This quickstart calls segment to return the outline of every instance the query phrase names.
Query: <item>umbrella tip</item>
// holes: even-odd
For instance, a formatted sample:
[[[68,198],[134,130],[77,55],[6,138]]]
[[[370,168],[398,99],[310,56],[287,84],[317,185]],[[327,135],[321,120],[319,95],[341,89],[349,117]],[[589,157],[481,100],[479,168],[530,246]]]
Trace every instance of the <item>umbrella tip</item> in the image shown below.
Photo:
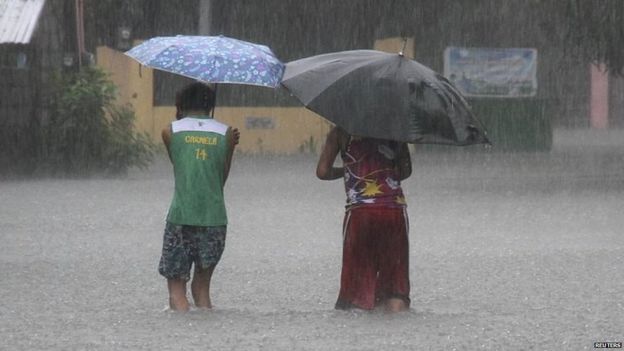
[[[403,44],[401,49],[398,54],[399,54],[399,56],[403,57],[404,55],[404,51],[407,45],[407,37],[403,37]]]

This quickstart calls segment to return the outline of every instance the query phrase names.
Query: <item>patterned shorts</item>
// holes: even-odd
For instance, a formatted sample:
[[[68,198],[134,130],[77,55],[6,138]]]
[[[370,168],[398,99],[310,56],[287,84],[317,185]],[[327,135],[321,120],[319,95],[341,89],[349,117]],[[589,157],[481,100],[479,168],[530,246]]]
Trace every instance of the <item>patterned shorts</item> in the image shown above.
[[[159,273],[168,279],[183,279],[188,281],[190,277],[191,266],[195,263],[195,269],[205,269],[216,265],[219,261],[225,248],[226,230],[226,226],[207,227],[199,226],[178,225],[167,222],[164,232],[162,254],[159,265]]]

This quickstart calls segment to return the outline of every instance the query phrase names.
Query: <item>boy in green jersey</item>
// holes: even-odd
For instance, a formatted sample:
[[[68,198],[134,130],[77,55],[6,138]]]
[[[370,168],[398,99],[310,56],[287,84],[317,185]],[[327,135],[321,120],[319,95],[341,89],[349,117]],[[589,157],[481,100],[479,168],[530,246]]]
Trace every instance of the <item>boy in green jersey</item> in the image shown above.
[[[209,291],[212,274],[224,251],[227,223],[223,192],[224,185],[229,173],[233,152],[239,137],[238,130],[212,119],[211,112],[215,104],[215,93],[207,86],[200,83],[193,83],[182,89],[176,97],[177,119],[162,131],[162,138],[174,168],[175,186],[174,195],[168,213],[164,234],[162,254],[159,265],[159,273],[167,278],[168,284],[170,307],[174,310],[186,311],[190,308],[187,296],[187,283],[191,277],[191,267],[195,266],[190,290],[196,307],[205,308],[212,308]]]

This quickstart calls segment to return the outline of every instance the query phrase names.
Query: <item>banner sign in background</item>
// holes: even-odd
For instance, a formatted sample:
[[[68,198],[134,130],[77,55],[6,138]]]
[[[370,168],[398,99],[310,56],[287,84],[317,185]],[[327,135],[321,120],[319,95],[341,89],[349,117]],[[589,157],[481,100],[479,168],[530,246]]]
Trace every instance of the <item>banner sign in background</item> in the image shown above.
[[[528,48],[473,48],[447,47],[444,56],[444,74],[465,96],[474,97],[531,97],[537,94],[537,81],[536,77],[537,65],[537,50]]]

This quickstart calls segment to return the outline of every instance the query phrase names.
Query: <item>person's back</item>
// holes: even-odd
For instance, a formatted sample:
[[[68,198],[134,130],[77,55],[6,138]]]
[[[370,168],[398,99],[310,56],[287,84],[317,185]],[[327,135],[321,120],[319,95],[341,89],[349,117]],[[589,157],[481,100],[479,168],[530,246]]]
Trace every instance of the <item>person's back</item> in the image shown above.
[[[171,128],[172,134],[169,148],[175,176],[175,190],[174,195],[167,219],[170,223],[200,226],[218,226],[227,224],[227,219],[223,194],[224,172],[228,149],[226,137],[228,126],[215,120],[203,118],[199,116],[190,116],[172,123]]]
[[[228,176],[234,147],[238,138],[237,131],[220,122],[213,120],[210,113],[214,107],[215,96],[210,88],[200,83],[194,83],[184,88],[176,98],[177,120],[163,130],[162,137],[174,169],[175,184],[173,198],[169,209],[164,233],[162,254],[159,266],[159,273],[167,278],[171,308],[177,310],[189,310],[189,305],[186,295],[186,283],[190,278],[192,265],[194,270],[191,290],[195,304],[199,307],[209,308],[212,306],[209,293],[211,276],[224,250],[227,227],[227,216],[224,201],[223,187]]]
[[[344,179],[347,203],[343,228],[343,254],[340,291],[336,304],[336,309],[348,309],[353,308],[372,309],[378,306],[384,306],[391,311],[401,311],[409,308],[410,300],[408,232],[408,225],[405,199],[399,182],[411,175],[411,161],[406,144],[393,141],[354,137],[339,128],[334,128],[329,133],[317,166],[317,176],[323,180]],[[339,152],[343,161],[343,167],[333,167],[334,162]]]
[[[367,138],[359,138],[349,137],[341,153],[345,173],[344,180],[347,197],[347,207],[352,208],[362,206],[401,208],[407,206],[400,184],[400,179],[395,166],[399,148],[399,143],[391,141]]]

